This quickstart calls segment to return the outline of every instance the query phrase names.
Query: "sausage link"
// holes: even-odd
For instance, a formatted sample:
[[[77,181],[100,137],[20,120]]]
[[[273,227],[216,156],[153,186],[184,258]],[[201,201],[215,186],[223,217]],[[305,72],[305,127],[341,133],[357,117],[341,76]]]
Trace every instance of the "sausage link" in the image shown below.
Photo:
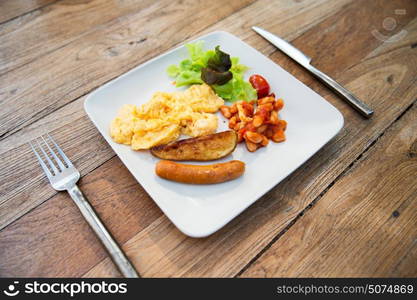
[[[245,172],[245,165],[242,161],[234,160],[224,163],[219,163],[208,165],[194,165],[178,163],[166,160],[161,160],[156,165],[155,171],[157,175],[165,179],[184,183],[195,184],[211,184],[225,182],[239,177]]]

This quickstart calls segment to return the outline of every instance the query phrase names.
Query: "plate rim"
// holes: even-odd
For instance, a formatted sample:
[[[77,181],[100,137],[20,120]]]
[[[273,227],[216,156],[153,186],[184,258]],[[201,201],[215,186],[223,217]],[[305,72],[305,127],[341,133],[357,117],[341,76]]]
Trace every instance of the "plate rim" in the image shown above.
[[[89,118],[104,139],[131,174],[165,215],[181,232],[188,236],[195,238],[204,238],[214,233],[226,225],[232,220],[237,217],[249,207],[259,200],[264,195],[277,186],[285,179],[301,167],[313,156],[334,138],[344,126],[344,118],[342,113],[331,103],[322,96],[313,90],[281,66],[273,61],[268,57],[238,37],[224,30],[216,30],[197,37],[191,40],[185,40],[180,44],[138,65],[98,87],[89,93],[84,101],[84,109]],[[152,192],[150,192],[151,188],[145,183],[141,182],[130,168],[129,165],[122,156],[120,156],[109,142],[106,136],[95,121],[88,106],[91,98],[100,91],[113,85],[116,81],[121,80],[138,69],[144,67],[173,52],[185,46],[185,44],[194,42],[218,34],[228,36],[246,45],[271,62],[279,67],[284,71],[320,97],[331,107],[336,114],[339,122],[337,127],[335,127],[334,134],[329,137],[322,145],[308,156],[293,170],[282,179],[273,185],[268,190],[264,190],[255,200],[251,201],[236,213],[231,214],[221,222],[218,222],[215,226],[211,226],[209,229],[203,230],[193,231],[186,228],[174,221],[164,206],[162,206],[151,196]]]

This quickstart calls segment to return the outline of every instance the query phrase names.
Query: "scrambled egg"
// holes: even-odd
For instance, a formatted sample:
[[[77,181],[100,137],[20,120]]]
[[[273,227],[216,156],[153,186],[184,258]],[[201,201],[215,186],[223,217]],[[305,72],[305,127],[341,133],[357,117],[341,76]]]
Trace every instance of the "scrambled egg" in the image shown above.
[[[156,92],[148,102],[140,106],[130,105],[124,105],[119,111],[117,115],[110,125],[110,134],[114,141],[118,143],[129,145],[135,150],[148,149],[154,146],[167,143],[176,140],[182,134],[188,135],[194,137],[210,134],[216,132],[218,120],[215,114],[224,103],[223,99],[217,96],[211,88],[205,84],[200,85],[194,85],[182,92]]]

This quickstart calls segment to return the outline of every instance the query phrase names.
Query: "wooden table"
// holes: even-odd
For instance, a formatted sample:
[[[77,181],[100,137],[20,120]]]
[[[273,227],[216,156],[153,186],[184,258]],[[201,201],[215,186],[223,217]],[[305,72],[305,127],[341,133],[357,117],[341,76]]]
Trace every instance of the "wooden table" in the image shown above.
[[[415,0],[306,0],[302,1],[232,0],[225,1],[137,0],[0,0],[0,276],[121,276],[67,194],[54,191],[48,183],[26,142],[49,131],[64,149],[82,173],[81,188],[143,277],[215,277],[348,276],[417,277],[417,4]],[[106,143],[84,112],[83,101],[91,91],[119,75],[161,53],[197,36],[216,30],[225,30],[234,34],[269,57],[329,101],[344,114],[345,126],[334,139],[299,169],[217,233],[205,239],[188,238],[176,229],[134,179]],[[250,29],[254,25],[261,26],[290,41],[312,58],[315,66],[332,76],[375,109],[375,116],[367,121],[304,70]]]

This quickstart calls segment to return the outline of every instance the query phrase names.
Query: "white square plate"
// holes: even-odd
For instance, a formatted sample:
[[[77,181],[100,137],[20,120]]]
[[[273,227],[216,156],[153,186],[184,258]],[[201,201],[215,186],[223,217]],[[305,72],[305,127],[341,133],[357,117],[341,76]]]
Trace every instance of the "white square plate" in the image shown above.
[[[271,142],[268,146],[250,154],[241,143],[233,153],[220,161],[237,159],[246,163],[245,175],[235,180],[215,185],[190,185],[167,181],[156,176],[154,170],[157,159],[147,151],[135,152],[128,146],[114,143],[109,134],[109,124],[123,104],[134,104],[139,105],[148,101],[155,91],[172,91],[176,89],[172,84],[172,79],[166,75],[166,68],[171,64],[177,64],[187,56],[186,48],[182,45],[135,68],[91,93],[85,101],[85,110],[95,125],[129,170],[167,216],[184,234],[193,237],[206,237],[221,228],[281,181],[301,165],[337,134],[343,125],[343,117],[339,111],[320,96],[272,61],[236,37],[226,32],[214,32],[197,39],[205,41],[205,49],[213,49],[216,45],[229,54],[240,58],[240,62],[250,67],[247,75],[260,74],[266,78],[276,96],[284,99],[284,108],[280,113],[280,117],[288,122],[286,133],[287,141],[278,144]],[[220,114],[219,131],[227,130],[227,123]]]

